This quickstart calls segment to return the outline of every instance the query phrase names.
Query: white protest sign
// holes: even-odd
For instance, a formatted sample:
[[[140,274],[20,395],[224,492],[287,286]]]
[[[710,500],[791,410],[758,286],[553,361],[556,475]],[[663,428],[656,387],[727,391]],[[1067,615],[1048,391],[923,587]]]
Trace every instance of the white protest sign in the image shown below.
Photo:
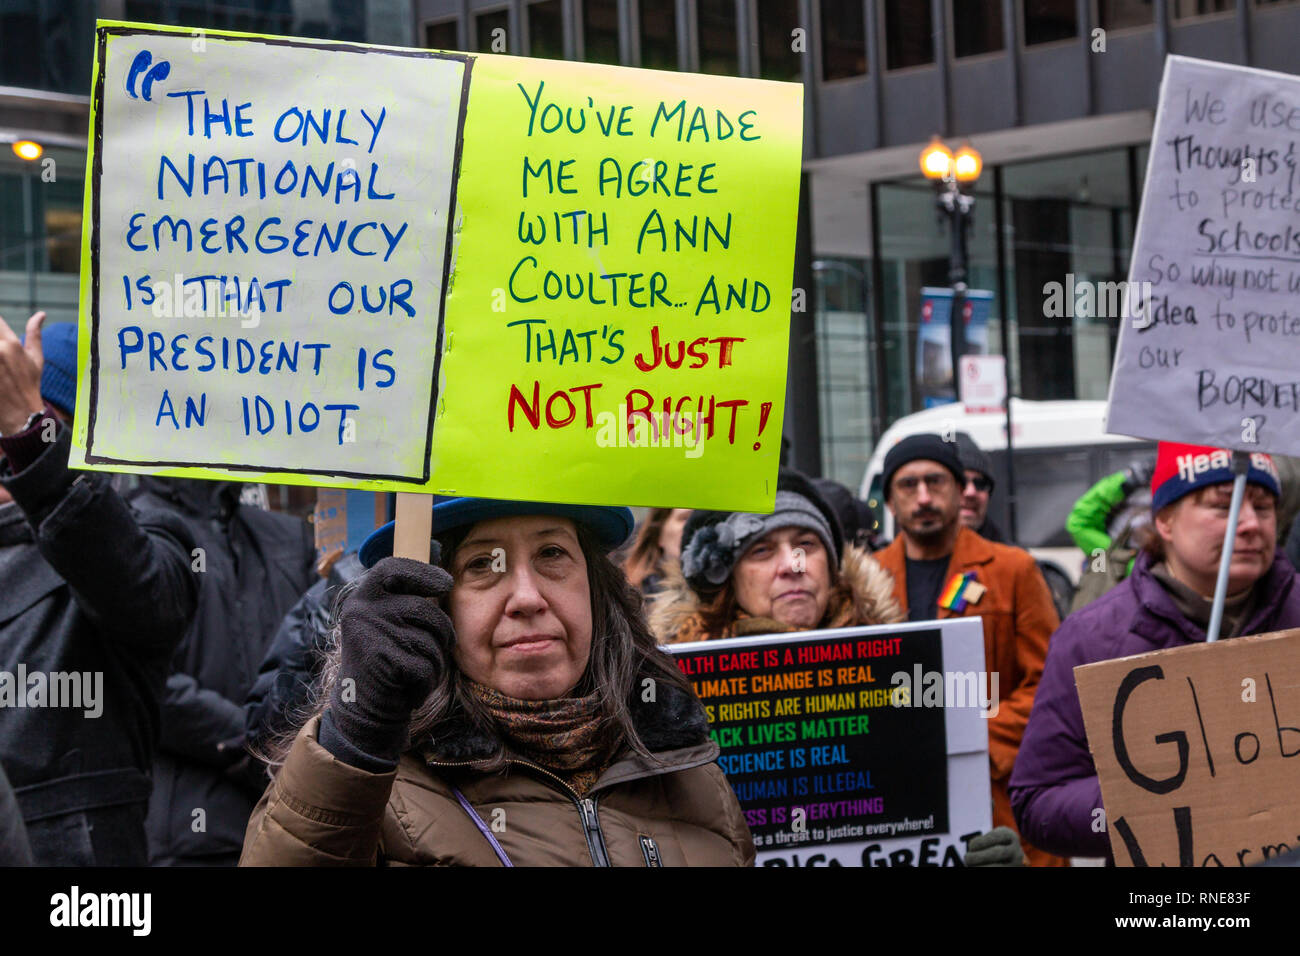
[[[94,390],[78,402],[78,427],[85,429],[84,461],[166,473],[169,466],[272,473],[294,483],[363,485],[366,480],[427,481],[436,397],[443,294],[451,264],[451,220],[469,68],[463,56],[252,37],[237,39],[119,27],[100,31],[90,184],[96,230],[83,263],[83,294],[95,296],[88,352]]]
[[[1166,62],[1110,390],[1107,429],[1111,433],[1253,451],[1300,453],[1300,144],[1300,77],[1171,55]]]

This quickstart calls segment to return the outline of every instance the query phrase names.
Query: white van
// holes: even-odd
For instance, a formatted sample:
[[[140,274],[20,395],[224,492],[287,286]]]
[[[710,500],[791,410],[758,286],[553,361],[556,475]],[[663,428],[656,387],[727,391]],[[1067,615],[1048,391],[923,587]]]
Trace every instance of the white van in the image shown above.
[[[1142,458],[1154,456],[1155,442],[1104,433],[1105,402],[1079,400],[1031,401],[1012,398],[1012,415],[1016,506],[1016,543],[1032,551],[1057,591],[1050,572],[1052,565],[1076,585],[1082,570],[1083,555],[1065,530],[1065,521],[1079,497],[1098,480]],[[873,451],[859,493],[876,515],[876,532],[884,542],[894,537],[894,521],[884,504],[881,485],[885,453],[902,439],[912,434],[966,432],[990,458],[995,484],[988,515],[1010,538],[1005,416],[1003,412],[967,414],[961,402],[928,409],[902,418],[888,428]]]

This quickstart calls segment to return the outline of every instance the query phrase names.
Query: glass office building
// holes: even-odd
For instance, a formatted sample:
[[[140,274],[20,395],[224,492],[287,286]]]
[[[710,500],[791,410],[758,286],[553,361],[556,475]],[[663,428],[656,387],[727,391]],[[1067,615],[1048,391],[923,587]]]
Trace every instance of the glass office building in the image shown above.
[[[1027,399],[1104,399],[1118,330],[1114,321],[1085,315],[1045,316],[1043,285],[1055,281],[1113,281],[1126,278],[1163,58],[1169,52],[1294,73],[1293,39],[1300,35],[1300,1],[1271,0],[697,0],[416,0],[417,33],[429,47],[550,57],[801,82],[805,89],[805,177],[795,287],[807,290],[808,314],[793,313],[786,431],[798,466],[857,487],[875,443],[890,423],[924,406],[917,376],[922,287],[948,285],[949,237],[936,215],[933,189],[919,174],[918,153],[934,133],[953,145],[966,138],[984,155],[970,239],[969,286],[992,292],[988,350],[1009,355],[1013,393]]]
[[[100,17],[552,58],[801,82],[805,93],[803,193],[794,285],[806,291],[807,312],[793,313],[786,428],[796,466],[857,486],[875,442],[891,423],[923,406],[916,370],[922,287],[947,285],[949,239],[917,162],[920,149],[936,133],[951,145],[967,138],[984,155],[970,244],[970,286],[992,292],[989,350],[1008,354],[1014,394],[1028,399],[1101,398],[1106,394],[1117,326],[1091,316],[1049,318],[1043,310],[1043,284],[1066,279],[1110,281],[1126,277],[1163,59],[1168,52],[1294,73],[1294,40],[1300,33],[1299,0],[503,0],[11,0],[0,7],[0,136],[42,138],[56,176],[4,149],[0,158],[0,313],[15,326],[37,305],[63,321],[75,318],[91,26]]]

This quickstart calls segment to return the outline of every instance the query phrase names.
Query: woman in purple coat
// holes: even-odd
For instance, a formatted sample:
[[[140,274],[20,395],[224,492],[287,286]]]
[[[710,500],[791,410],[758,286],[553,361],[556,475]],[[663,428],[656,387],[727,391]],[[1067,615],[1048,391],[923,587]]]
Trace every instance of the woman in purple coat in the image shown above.
[[[1054,854],[1111,858],[1099,782],[1089,749],[1073,671],[1075,666],[1205,641],[1231,498],[1231,452],[1209,447],[1161,443],[1152,480],[1152,525],[1130,576],[1101,598],[1068,617],[1050,640],[1044,671],[1008,789],[1019,830],[1030,843]],[[1252,454],[1235,540],[1221,630],[1221,638],[1300,627],[1300,596],[1295,568],[1276,547],[1276,503],[1281,491],[1276,469],[1268,455]]]

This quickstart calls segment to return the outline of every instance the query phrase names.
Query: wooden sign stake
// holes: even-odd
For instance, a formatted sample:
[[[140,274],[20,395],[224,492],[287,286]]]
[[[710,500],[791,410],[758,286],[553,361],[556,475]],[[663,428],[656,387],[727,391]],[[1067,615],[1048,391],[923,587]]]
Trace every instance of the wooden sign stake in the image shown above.
[[[411,558],[424,562],[429,562],[432,524],[432,496],[420,493],[397,492],[393,556]]]

